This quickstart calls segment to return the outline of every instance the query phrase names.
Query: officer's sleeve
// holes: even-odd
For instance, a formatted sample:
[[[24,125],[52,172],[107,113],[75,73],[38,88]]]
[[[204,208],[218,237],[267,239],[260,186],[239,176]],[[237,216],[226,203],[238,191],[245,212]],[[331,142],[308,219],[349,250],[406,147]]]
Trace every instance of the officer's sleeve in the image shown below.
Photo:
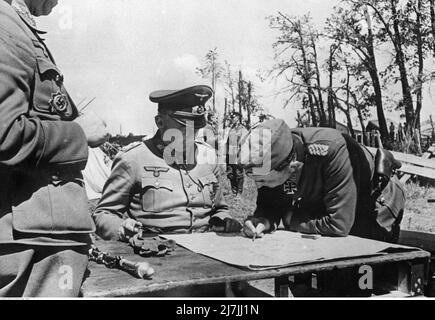
[[[32,168],[38,166],[78,166],[79,170],[85,167],[88,155],[87,142],[86,136],[80,126],[74,122],[58,121],[45,121],[34,117],[30,117],[29,113],[32,88],[30,86],[33,80],[33,71],[30,48],[18,48],[0,37],[0,164],[9,167],[24,166]]]
[[[357,197],[356,184],[353,177],[353,172],[348,151],[345,144],[338,146],[337,151],[330,154],[324,163],[323,174],[324,187],[323,188],[324,195],[323,200],[326,210],[326,215],[319,219],[310,220],[305,222],[300,222],[297,227],[297,231],[307,233],[315,233],[330,236],[348,236],[354,222],[355,216]],[[293,218],[297,220],[298,216]]]
[[[219,219],[231,218],[229,211],[229,208],[225,200],[223,193],[223,186],[222,188],[224,181],[223,179],[224,175],[224,166],[216,166],[214,170],[214,173],[217,179],[217,183],[215,187],[215,211],[211,216],[221,218]]]
[[[124,219],[123,218],[125,215],[130,203],[130,192],[134,185],[134,173],[128,161],[124,159],[124,155],[122,154],[117,156],[114,160],[111,173],[104,187],[101,199],[93,215],[96,226],[96,233],[105,240],[119,240],[119,234],[118,232]]]

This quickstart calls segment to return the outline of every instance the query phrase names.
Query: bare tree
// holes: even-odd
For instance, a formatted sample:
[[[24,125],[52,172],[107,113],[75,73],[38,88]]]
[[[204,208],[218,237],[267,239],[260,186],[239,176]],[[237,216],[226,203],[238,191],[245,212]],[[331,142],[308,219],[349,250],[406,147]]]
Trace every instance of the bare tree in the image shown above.
[[[225,61],[225,70],[224,74],[225,84],[225,91],[228,96],[229,94],[229,98],[231,102],[232,110],[233,111],[235,111],[236,99],[236,94],[234,86],[234,82],[235,82],[232,71],[231,66],[228,62],[229,61]]]
[[[288,83],[281,89],[280,94],[286,94],[285,107],[294,100],[299,99],[302,103],[302,107],[309,110],[311,121],[313,126],[317,126],[324,123],[325,116],[322,93],[320,82],[320,72],[317,60],[317,54],[316,43],[318,34],[311,25],[311,19],[309,15],[306,15],[301,18],[289,16],[283,13],[279,12],[276,16],[269,16],[270,28],[280,31],[277,39],[273,46],[275,50],[275,59],[276,63],[271,72],[272,75],[277,78],[282,78]]]
[[[219,79],[221,77],[224,70],[220,63],[218,61],[218,57],[217,48],[212,49],[214,50],[209,50],[205,57],[205,61],[203,66],[197,69],[197,73],[202,77],[210,80],[213,91],[216,92],[216,86]],[[213,112],[216,112],[216,95],[214,94],[212,99]]]
[[[415,115],[411,90],[406,63],[406,58],[404,50],[402,31],[400,27],[401,19],[403,19],[403,12],[398,5],[398,0],[372,0],[363,2],[363,4],[372,9],[375,14],[376,19],[378,20],[383,27],[383,31],[390,40],[395,50],[395,62],[399,70],[402,93],[408,132],[413,133],[413,125],[415,122]]]
[[[381,82],[377,65],[377,61],[375,53],[375,43],[376,39],[371,17],[366,7],[352,1],[346,0],[347,7],[342,6],[334,8],[334,14],[327,20],[326,33],[331,39],[349,48],[353,54],[359,59],[361,64],[370,77],[374,93],[373,100],[376,107],[377,116],[379,124],[382,141],[387,146],[390,139],[384,112]],[[363,29],[365,24],[366,30]]]

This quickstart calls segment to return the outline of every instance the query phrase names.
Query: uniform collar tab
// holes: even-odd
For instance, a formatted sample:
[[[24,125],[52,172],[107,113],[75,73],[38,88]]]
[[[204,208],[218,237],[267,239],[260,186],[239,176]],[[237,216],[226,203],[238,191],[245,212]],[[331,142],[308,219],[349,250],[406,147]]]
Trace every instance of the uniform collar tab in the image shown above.
[[[26,5],[22,0],[13,0],[11,4],[15,11],[31,30],[39,34],[46,34],[47,32],[38,29],[35,20],[33,16]]]

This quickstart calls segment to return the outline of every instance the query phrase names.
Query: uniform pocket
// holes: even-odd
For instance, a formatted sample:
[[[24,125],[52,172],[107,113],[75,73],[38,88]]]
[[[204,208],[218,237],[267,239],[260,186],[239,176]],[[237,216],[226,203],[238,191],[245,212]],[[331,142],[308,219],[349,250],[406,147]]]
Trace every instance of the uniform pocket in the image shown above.
[[[142,206],[142,210],[146,212],[154,212],[173,211],[173,196],[174,186],[172,181],[167,179],[159,179],[147,177],[142,177],[142,192],[141,196]]]
[[[19,194],[15,200],[12,210],[12,218],[13,228],[17,231],[24,233],[41,234],[72,234],[89,233],[95,231],[95,227],[91,217],[90,208],[83,184],[81,179],[77,177],[55,183],[50,182],[46,183],[39,181],[30,187],[31,183],[27,183],[28,189],[24,190],[18,190]]]

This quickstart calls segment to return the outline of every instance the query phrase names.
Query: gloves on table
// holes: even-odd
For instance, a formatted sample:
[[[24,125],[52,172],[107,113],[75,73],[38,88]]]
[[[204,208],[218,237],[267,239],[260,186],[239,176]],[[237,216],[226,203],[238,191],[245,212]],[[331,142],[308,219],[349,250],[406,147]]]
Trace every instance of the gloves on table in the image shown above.
[[[140,232],[129,239],[129,244],[134,250],[135,254],[138,254],[143,257],[148,257],[155,256],[159,257],[163,256],[167,254],[175,249],[176,241],[164,239],[158,236],[143,236]]]

